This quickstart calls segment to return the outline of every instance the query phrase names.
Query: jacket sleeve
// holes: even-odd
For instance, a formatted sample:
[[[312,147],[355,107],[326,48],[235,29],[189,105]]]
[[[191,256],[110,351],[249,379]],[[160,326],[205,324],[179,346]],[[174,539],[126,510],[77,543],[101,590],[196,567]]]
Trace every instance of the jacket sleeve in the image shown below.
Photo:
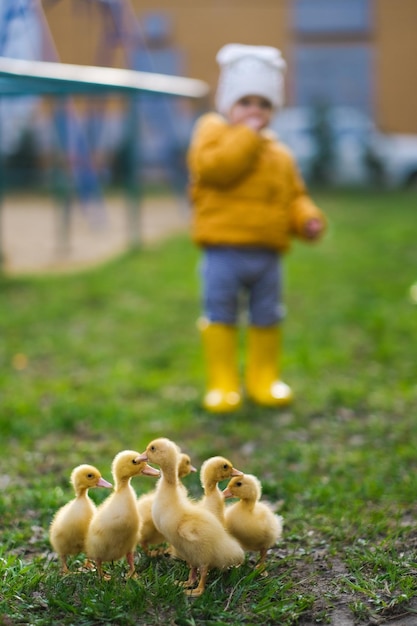
[[[200,120],[195,129],[188,155],[188,161],[192,178],[203,184],[226,187],[237,182],[249,172],[255,164],[261,147],[262,141],[258,134],[249,128],[243,125],[230,126],[218,116],[208,115]]]

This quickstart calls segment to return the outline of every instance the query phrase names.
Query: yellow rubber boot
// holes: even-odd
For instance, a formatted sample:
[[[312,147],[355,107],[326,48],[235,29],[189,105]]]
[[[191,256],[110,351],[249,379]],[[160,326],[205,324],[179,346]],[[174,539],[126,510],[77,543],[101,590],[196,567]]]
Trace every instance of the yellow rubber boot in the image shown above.
[[[246,388],[248,397],[257,403],[264,406],[285,406],[291,403],[293,399],[293,393],[290,387],[279,379],[278,361],[281,350],[281,331],[278,326],[262,327],[251,326],[248,330],[247,347]]]
[[[202,334],[207,370],[207,389],[203,404],[208,411],[219,413],[231,412],[237,409],[241,403],[241,396],[238,372],[237,355],[237,331],[235,326],[218,323],[211,323],[206,320],[199,320],[199,328]]]

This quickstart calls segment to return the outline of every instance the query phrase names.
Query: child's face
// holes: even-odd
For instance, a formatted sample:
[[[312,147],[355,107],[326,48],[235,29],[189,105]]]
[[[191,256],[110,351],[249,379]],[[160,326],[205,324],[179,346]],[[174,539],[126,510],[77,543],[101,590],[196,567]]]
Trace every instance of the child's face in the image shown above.
[[[273,113],[272,105],[268,100],[260,96],[250,95],[242,98],[233,105],[229,115],[229,121],[231,125],[240,124],[244,124],[252,128],[253,130],[258,131],[266,127],[270,123]]]

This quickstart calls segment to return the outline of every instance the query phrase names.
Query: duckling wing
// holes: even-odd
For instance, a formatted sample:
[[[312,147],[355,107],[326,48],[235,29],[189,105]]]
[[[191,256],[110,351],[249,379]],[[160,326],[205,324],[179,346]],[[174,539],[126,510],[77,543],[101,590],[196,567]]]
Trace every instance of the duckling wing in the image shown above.
[[[85,536],[91,519],[95,511],[95,506],[89,499],[74,499],[68,503],[57,512],[50,526],[50,541],[56,551],[62,551],[68,553],[77,553],[83,550]]]
[[[258,518],[258,523],[261,530],[265,533],[270,535],[271,539],[273,538],[278,539],[282,533],[283,525],[283,518],[280,516],[275,514],[269,504],[265,503],[258,503],[255,509],[255,519]]]
[[[282,533],[282,518],[274,514],[270,508],[260,503],[251,511],[246,510],[239,502],[229,508],[226,513],[226,526],[228,530],[241,544],[247,550],[257,550],[274,545],[280,537]]]
[[[184,517],[180,522],[177,527],[177,532],[180,537],[190,543],[195,542],[201,541],[202,533],[204,529],[201,524],[201,521],[192,517]]]
[[[193,566],[199,567],[203,565],[222,569],[239,564],[244,560],[244,554],[238,542],[226,532],[224,528],[217,518],[207,511],[201,512],[201,515],[196,515],[196,510],[188,515],[184,515],[177,527],[177,538],[174,539],[173,544],[182,558]]]

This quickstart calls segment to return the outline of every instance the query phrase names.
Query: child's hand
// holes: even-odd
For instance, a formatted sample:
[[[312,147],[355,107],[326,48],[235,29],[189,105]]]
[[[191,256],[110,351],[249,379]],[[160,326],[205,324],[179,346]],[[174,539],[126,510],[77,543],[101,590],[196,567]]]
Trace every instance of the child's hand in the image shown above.
[[[324,227],[322,221],[316,218],[314,218],[307,221],[304,227],[304,233],[306,237],[311,240],[315,240],[315,239],[319,238],[322,233]]]
[[[264,120],[257,116],[250,116],[243,120],[242,119],[242,123],[250,128],[256,132],[258,132],[264,128],[265,124]]]

